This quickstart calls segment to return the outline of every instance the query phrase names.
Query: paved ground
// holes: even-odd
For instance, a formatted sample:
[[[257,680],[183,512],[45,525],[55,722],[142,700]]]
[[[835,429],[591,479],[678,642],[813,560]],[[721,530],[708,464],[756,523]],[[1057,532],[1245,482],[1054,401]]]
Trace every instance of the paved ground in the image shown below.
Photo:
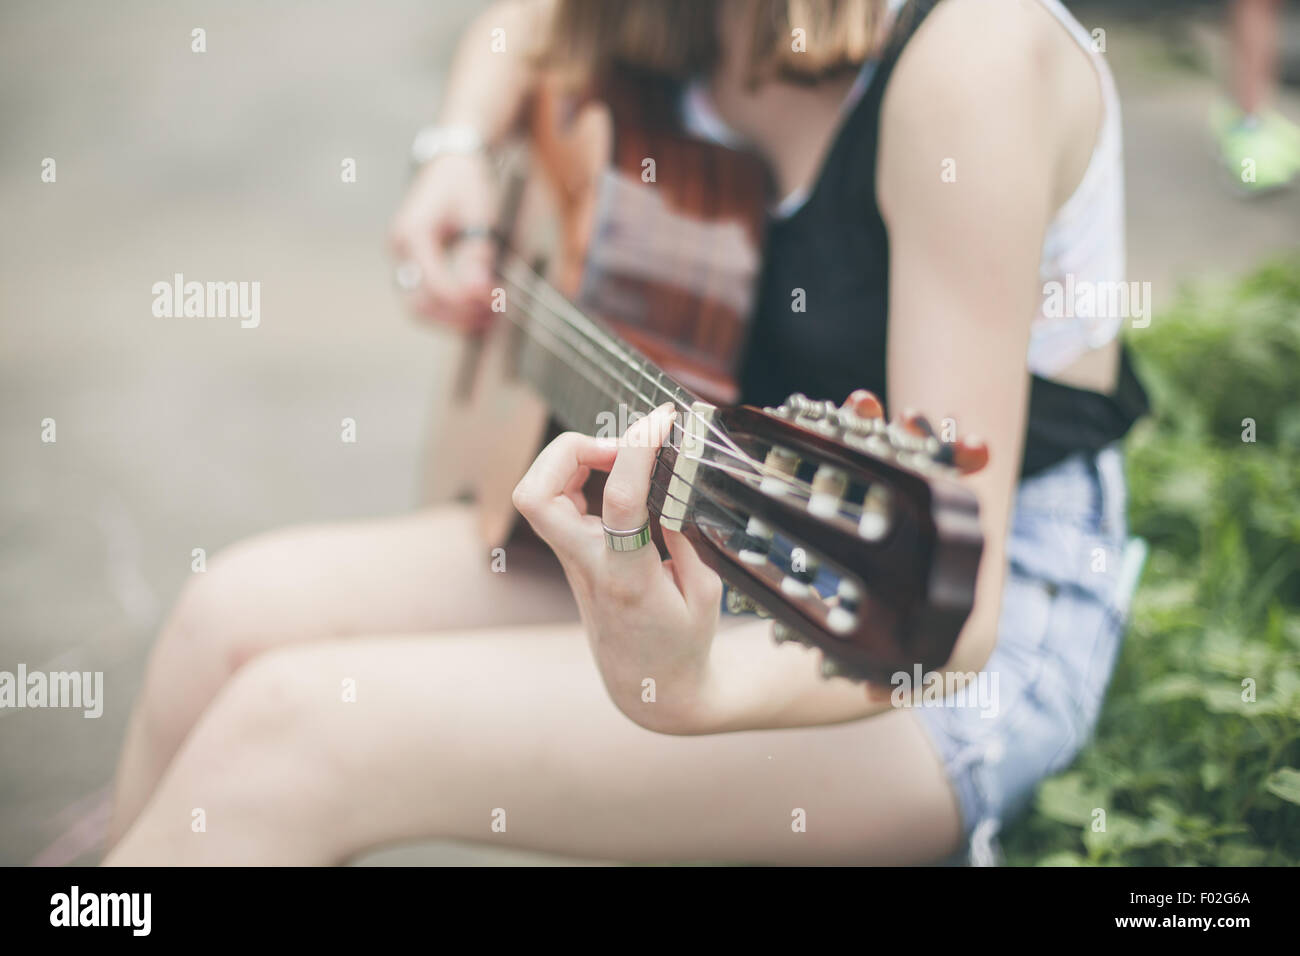
[[[104,671],[107,702],[98,721],[59,711],[0,711],[0,863],[95,861],[108,782],[149,643],[189,570],[191,548],[209,551],[272,525],[394,512],[412,504],[419,438],[444,371],[442,341],[410,324],[397,309],[381,247],[384,226],[404,183],[404,154],[412,129],[428,117],[452,40],[474,5],[460,0],[333,3],[53,4],[9,1],[0,17],[0,102],[6,126],[0,151],[0,669]],[[1181,279],[1237,270],[1300,238],[1300,191],[1249,204],[1223,192],[1208,157],[1203,120],[1214,82],[1195,64],[1212,33],[1179,29],[1171,47],[1161,21],[1138,26],[1084,9],[1089,25],[1103,25],[1124,97],[1131,221],[1131,277],[1154,282],[1157,309]],[[151,285],[177,272],[199,279],[232,278],[262,281],[262,325],[255,332],[223,319],[154,319]],[[498,863],[539,858],[443,844],[388,851],[369,861]],[[356,445],[339,442],[339,420],[348,415],[359,423]],[[193,27],[206,28],[208,53],[189,52]],[[358,182],[339,181],[344,157],[357,159]],[[57,183],[40,182],[43,158],[57,161]],[[40,441],[44,418],[57,421],[57,444]],[[1300,118],[1300,100],[1291,94],[1284,108]]]

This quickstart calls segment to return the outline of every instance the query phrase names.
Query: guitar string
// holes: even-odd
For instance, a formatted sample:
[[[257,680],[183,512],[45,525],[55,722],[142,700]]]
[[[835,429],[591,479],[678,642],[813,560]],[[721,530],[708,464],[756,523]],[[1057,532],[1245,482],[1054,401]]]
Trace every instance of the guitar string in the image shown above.
[[[655,400],[637,389],[635,385],[624,378],[617,376],[603,364],[589,354],[582,354],[578,346],[566,341],[570,348],[603,374],[611,378],[616,378],[617,382],[629,391],[629,397],[638,398],[645,402],[648,410],[654,408],[656,404]],[[595,348],[600,344],[580,329],[567,322],[528,288],[519,284],[517,280],[503,274],[502,278],[523,293],[531,298],[560,321],[563,327],[582,338],[582,343]],[[757,470],[762,467],[750,455],[731,450],[737,446],[727,437],[731,449],[697,434],[695,439],[711,447],[728,456],[732,457]],[[699,416],[684,399],[675,396],[673,404],[681,406],[688,416]],[[544,320],[536,313],[521,310],[522,314],[536,322]],[[604,394],[608,397],[621,400],[623,396],[604,389]],[[684,437],[687,433],[680,420],[676,420],[673,427],[681,429]],[[655,382],[644,370],[637,369],[649,380]],[[675,395],[660,384],[659,386],[666,394]],[[515,323],[527,333],[528,328],[519,323]],[[564,356],[556,355],[561,361],[565,361]],[[701,417],[700,420],[708,424],[708,420]],[[624,357],[616,355],[620,360]],[[725,437],[725,433],[717,432]],[[599,388],[599,383],[593,383]]]
[[[688,415],[697,415],[679,393],[690,393],[675,382],[676,390],[669,389],[659,380],[664,377],[661,370],[659,378],[651,377],[644,367],[635,361],[630,351],[613,341],[611,335],[595,323],[517,255],[507,249],[506,258],[516,271],[523,270],[530,279],[528,285],[512,280],[516,286],[536,300],[541,302],[541,298],[530,286],[538,288],[559,305],[547,305],[553,315],[625,364],[631,366],[638,374],[675,403],[682,404]],[[706,418],[700,417],[705,426],[731,449],[734,456],[746,461],[757,470],[762,470],[761,464],[747,454],[727,435]],[[655,404],[653,400],[646,398],[651,405]]]
[[[523,270],[531,280],[527,285],[514,281],[518,287],[537,301],[541,301],[541,295],[534,291],[534,287],[559,304],[546,305],[553,315],[625,364],[630,366],[655,388],[675,402],[683,405],[690,415],[695,413],[681,395],[690,393],[675,382],[676,389],[669,389],[660,381],[664,376],[661,369],[658,377],[652,378],[644,367],[636,361],[632,352],[620,344],[607,332],[582,312],[542,276],[516,256],[511,254],[511,262],[516,270]],[[748,461],[757,469],[758,463],[745,453],[723,432],[704,419],[705,423],[725,442],[730,446],[734,455]],[[650,404],[654,404],[653,400],[647,398]]]
[[[747,525],[748,519],[723,502],[718,496],[688,480],[682,479],[683,483],[695,494],[708,500],[731,520],[736,531]],[[671,491],[671,478],[666,482],[656,478],[658,467],[650,475],[650,487],[664,492],[665,500],[670,498],[680,504],[684,509],[689,507],[690,502]],[[607,397],[616,397],[607,386],[592,377],[588,371],[573,365],[567,366],[582,375],[600,392]],[[659,518],[663,518],[663,506],[649,500],[646,507]],[[551,346],[534,336],[534,340],[549,350],[558,358],[564,360],[563,356]],[[511,310],[528,315],[516,306],[508,306],[506,315],[510,316]],[[787,553],[783,549],[775,548],[779,557]],[[680,446],[669,446],[680,452]],[[549,335],[551,330],[543,328]]]
[[[566,363],[566,368],[583,375],[595,389],[607,398],[619,398],[606,384],[593,377],[588,369],[580,366],[552,345],[540,339],[533,329],[527,329],[533,340],[548,350],[559,360]],[[730,474],[753,485],[753,479],[763,477],[707,459],[694,459],[698,464]],[[695,483],[681,479],[693,493],[702,495],[729,513],[739,526],[746,523],[745,519],[722,503],[718,497]],[[536,320],[536,317],[516,305],[508,304],[506,314],[509,319],[522,329],[523,325],[517,321],[517,315]],[[848,500],[840,500],[840,507],[856,520],[861,517],[862,507]],[[586,362],[594,370],[602,369],[591,357],[580,354],[571,343],[560,340],[559,344],[573,350],[574,357]],[[801,489],[785,480],[793,489],[797,499],[806,502],[809,496],[801,493]],[[538,325],[538,329],[555,338],[555,334],[548,326]],[[683,447],[668,441],[667,446],[680,453]],[[686,506],[688,502],[673,494],[674,499]],[[620,380],[623,385],[635,389],[627,380]],[[784,476],[772,475],[777,478],[784,481]],[[667,486],[657,485],[666,491]]]
[[[686,479],[681,479],[691,492],[708,500],[731,518],[737,530],[747,526],[748,519],[723,502],[720,497],[707,489]],[[664,483],[655,479],[655,472],[651,472],[651,487],[663,490],[666,497],[670,497],[681,504],[684,508],[689,507],[689,501],[671,492],[671,481]],[[587,377],[593,386],[608,397],[613,397],[608,388],[590,377],[588,371],[572,366],[568,366]],[[534,340],[549,350],[559,358],[564,358],[552,347],[534,336]],[[718,467],[716,463],[695,459],[698,463]],[[680,453],[681,447],[669,443],[669,446]],[[507,312],[511,309],[519,311],[517,306],[509,306]],[[741,477],[746,478],[753,477],[742,473]],[[658,516],[662,515],[661,507]],[[730,471],[735,469],[724,469]]]
[[[583,352],[578,345],[594,346],[598,344],[588,336],[584,337],[582,331],[564,322],[563,318],[550,310],[555,318],[560,320],[563,329],[571,330],[584,340],[576,346],[571,340],[565,342],[575,355],[590,363],[592,367],[627,389],[630,397],[638,398],[645,402],[648,411],[655,407],[654,399],[642,392],[631,382],[602,365],[597,358]],[[688,416],[696,416],[716,432],[724,436],[731,447],[724,446],[698,435],[693,437],[699,441],[754,468],[756,474],[761,476],[766,471],[755,459],[741,451],[732,451],[736,446],[732,440],[709,423],[680,398],[676,398],[673,404],[681,406]],[[521,292],[548,308],[536,295],[513,279],[503,274],[502,278]],[[608,389],[593,381],[593,385],[609,398],[621,400],[625,397]],[[521,308],[519,313],[535,322],[544,322],[544,317]],[[522,323],[516,322],[517,326],[527,333],[531,329]],[[684,437],[686,433],[680,421],[674,421],[674,427],[681,428]],[[554,353],[562,362],[566,361],[565,355]],[[666,394],[673,394],[660,385]],[[648,374],[642,371],[642,375],[649,378]],[[547,328],[554,334],[553,329]]]
[[[501,271],[502,277],[531,298],[545,307],[556,319],[592,344],[602,348],[632,368],[645,379],[684,408],[688,415],[697,414],[674,392],[669,390],[637,363],[629,359],[631,352],[611,340],[611,335],[587,316],[535,270],[530,267],[518,256],[507,250],[506,254],[516,271],[523,271],[528,277],[531,285],[537,286],[558,302],[569,319],[553,306],[549,306],[531,289]],[[726,441],[734,453],[696,434],[695,439],[747,464],[759,475],[780,481],[802,501],[809,501],[814,493],[810,483],[793,475],[776,474],[739,448],[732,439],[707,419],[700,417],[707,427]],[[841,506],[856,519],[861,517],[863,506],[841,499]],[[652,407],[655,401],[620,377],[619,382]],[[727,470],[720,463],[701,459],[702,464],[721,470]],[[678,420],[673,427],[681,428],[684,438],[687,432]],[[602,369],[601,364],[586,356],[595,368]],[[539,316],[524,312],[536,321]],[[687,391],[678,385],[678,392]]]
[[[786,476],[766,469],[762,472],[745,472],[716,461],[698,458],[700,464],[749,481],[766,477],[780,482],[800,501],[809,502],[813,493],[811,484],[794,476]],[[563,341],[573,352],[574,358],[584,360],[600,373],[614,379],[634,395],[650,405],[654,402],[626,379],[607,369],[589,354],[584,354],[570,341]],[[593,386],[606,397],[620,399],[622,394],[616,394],[573,364],[573,360],[551,348],[551,352],[570,369],[581,372]],[[849,518],[860,519],[864,507],[846,499],[841,499],[840,508]],[[693,439],[728,455],[727,449],[696,434]],[[517,312],[536,323],[544,322],[543,317],[518,307]],[[505,280],[526,294],[530,291],[520,286],[511,277],[502,275]],[[530,328],[508,315],[521,329],[531,334]],[[684,438],[686,433],[680,422],[675,420],[673,427],[681,429]],[[681,446],[667,442],[670,447],[680,451]],[[541,326],[553,335],[557,334],[546,326]],[[746,455],[745,464],[754,460]],[[572,329],[575,334],[581,335],[580,330]],[[583,341],[589,346],[595,343]],[[536,296],[529,297],[538,300]]]
[[[738,454],[723,446],[699,435],[694,435],[693,439],[700,442],[742,462],[754,470],[752,477],[769,477],[783,483],[803,500],[808,500],[813,493],[810,483],[798,478],[773,472],[757,462],[753,457],[742,452]],[[573,350],[574,354],[590,363],[595,369],[612,378],[628,389],[632,396],[639,398],[650,407],[654,407],[654,400],[642,392],[626,379],[607,369],[589,354],[582,354],[578,346],[567,340],[566,345]],[[511,278],[503,274],[502,278],[531,298],[540,303],[540,298]],[[731,439],[701,416],[702,421],[716,433],[722,435],[733,449],[737,447]],[[622,398],[622,394],[614,394],[596,382],[591,383],[607,397],[618,399]],[[520,313],[537,323],[544,319],[535,313],[519,309]],[[722,470],[720,463],[701,459],[701,463]],[[673,427],[681,429],[683,437],[686,438],[686,431],[680,421],[675,421]],[[582,331],[566,324],[565,327],[582,336]],[[553,354],[562,361],[566,361],[565,357],[552,349]],[[688,415],[697,414],[688,406],[683,405]],[[529,328],[516,321],[516,324],[527,333]],[[597,345],[587,337],[584,344]],[[646,373],[642,372],[643,377],[654,382]],[[564,317],[555,315],[562,323]],[[676,403],[682,404],[679,398]],[[671,446],[677,449],[681,446]]]
[[[567,367],[585,376],[592,385],[607,398],[617,398],[618,396],[609,390],[608,386],[593,378],[587,370],[571,364]],[[705,489],[686,479],[682,479],[683,483],[693,492],[708,498],[720,507],[726,508],[717,497]],[[554,348],[534,335],[533,340],[549,350],[559,359],[564,360],[565,356]],[[675,451],[681,454],[682,446],[665,443]],[[517,306],[508,306],[506,315],[510,318],[511,310],[520,311]],[[688,502],[675,495],[671,496],[685,507]],[[668,495],[667,485],[657,485],[663,488]],[[708,464],[700,459],[695,460],[700,464]],[[549,329],[543,328],[548,334],[552,334]],[[732,515],[738,519],[739,515]]]
[[[807,501],[812,494],[811,487],[800,479],[771,472],[764,473],[746,472],[706,459],[696,459],[699,464],[740,477],[753,483],[753,479],[773,478],[784,484],[798,499]],[[652,400],[624,378],[604,369],[590,355],[583,355],[571,341],[560,343],[571,349],[575,358],[586,361],[591,367],[616,380],[636,396],[649,404]],[[583,369],[578,368],[573,359],[539,341],[545,347],[571,370],[580,372],[605,397],[617,399],[623,398],[595,379]],[[513,307],[517,313],[538,322],[537,316],[522,309],[508,305],[507,317],[537,340],[532,328],[526,327],[509,312]],[[697,435],[692,438],[726,453],[726,449]],[[668,441],[667,445],[680,453],[682,446]],[[540,327],[553,337],[555,333],[547,326]],[[673,426],[681,429],[680,423],[675,421]],[[686,438],[686,432],[682,428],[682,435]],[[845,502],[850,508],[853,503]]]
[[[625,379],[604,368],[589,354],[583,354],[570,340],[562,343],[573,350],[575,358],[584,360],[600,373],[614,379],[648,404],[652,401]],[[799,500],[806,502],[810,500],[813,493],[810,484],[794,476],[786,476],[768,471],[767,476],[780,482]],[[700,459],[700,463],[716,470],[723,471],[748,481],[765,476],[740,471],[715,461]],[[863,506],[842,498],[839,504],[842,511],[855,520],[862,518]],[[592,379],[584,370],[583,374],[594,387],[607,397],[620,398],[599,382]],[[553,348],[549,350],[570,368],[578,370],[571,360]],[[542,318],[519,307],[518,312],[536,323],[542,323]],[[724,452],[727,450],[697,435],[693,438]],[[526,331],[532,331],[511,316],[511,321]],[[680,446],[668,442],[670,447],[680,451]],[[556,334],[549,327],[541,326],[552,335]],[[511,278],[503,277],[513,285],[517,285]],[[674,427],[682,427],[676,421]]]

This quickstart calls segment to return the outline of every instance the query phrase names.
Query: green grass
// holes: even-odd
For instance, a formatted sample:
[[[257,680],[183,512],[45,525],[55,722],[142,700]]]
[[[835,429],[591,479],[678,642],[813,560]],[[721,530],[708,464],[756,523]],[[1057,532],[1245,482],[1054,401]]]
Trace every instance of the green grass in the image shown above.
[[[1006,830],[1002,841],[1010,864],[1181,865],[1300,864],[1300,254],[1267,265],[1232,285],[1189,288],[1171,309],[1128,336],[1157,412],[1137,427],[1127,443],[1131,527],[1151,548],[1128,635],[1095,736],[1068,771],[1041,784],[1030,812]],[[1244,419],[1254,419],[1255,442],[1243,441]]]

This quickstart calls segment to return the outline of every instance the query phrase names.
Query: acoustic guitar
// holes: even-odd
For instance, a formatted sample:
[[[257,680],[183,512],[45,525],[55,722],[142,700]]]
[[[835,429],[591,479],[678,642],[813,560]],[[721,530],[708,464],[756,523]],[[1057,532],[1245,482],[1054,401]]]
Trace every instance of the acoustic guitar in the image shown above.
[[[510,495],[552,428],[618,435],[634,417],[670,400],[680,411],[671,437],[658,456],[648,507],[662,526],[682,531],[729,586],[728,606],[772,616],[777,640],[797,639],[824,652],[824,674],[887,682],[890,674],[944,664],[971,609],[982,541],[976,498],[958,479],[984,465],[988,451],[958,440],[941,441],[920,416],[888,422],[876,397],[858,391],[842,405],[795,395],[775,409],[739,405],[737,380],[759,268],[769,176],[757,157],[690,136],[679,126],[673,89],[655,78],[624,73],[579,97],[545,82],[528,108],[525,140],[506,150],[495,270],[494,321],[482,336],[468,341],[451,403],[431,448],[427,489],[431,497],[469,496],[476,500],[483,538],[490,547],[505,543],[517,523]],[[822,568],[839,577],[834,595],[822,595],[814,585]]]

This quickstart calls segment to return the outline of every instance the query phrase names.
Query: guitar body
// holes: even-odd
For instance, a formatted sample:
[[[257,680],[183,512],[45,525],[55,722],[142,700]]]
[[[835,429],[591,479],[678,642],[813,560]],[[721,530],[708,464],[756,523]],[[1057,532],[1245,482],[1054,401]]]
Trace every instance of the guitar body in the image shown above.
[[[693,138],[678,127],[672,90],[652,77],[625,77],[597,85],[595,95],[568,96],[554,84],[543,84],[530,109],[528,141],[512,158],[502,220],[509,244],[523,260],[585,313],[598,317],[676,381],[710,403],[729,404],[738,399],[737,377],[761,261],[760,253],[768,179],[763,165],[753,156]],[[450,403],[440,420],[426,460],[425,497],[430,500],[469,496],[477,504],[481,536],[490,547],[506,541],[516,522],[510,494],[546,438],[553,418],[535,383],[521,372],[525,339],[518,324],[497,315],[486,333],[465,343]],[[576,426],[593,434],[598,424],[594,417]]]

